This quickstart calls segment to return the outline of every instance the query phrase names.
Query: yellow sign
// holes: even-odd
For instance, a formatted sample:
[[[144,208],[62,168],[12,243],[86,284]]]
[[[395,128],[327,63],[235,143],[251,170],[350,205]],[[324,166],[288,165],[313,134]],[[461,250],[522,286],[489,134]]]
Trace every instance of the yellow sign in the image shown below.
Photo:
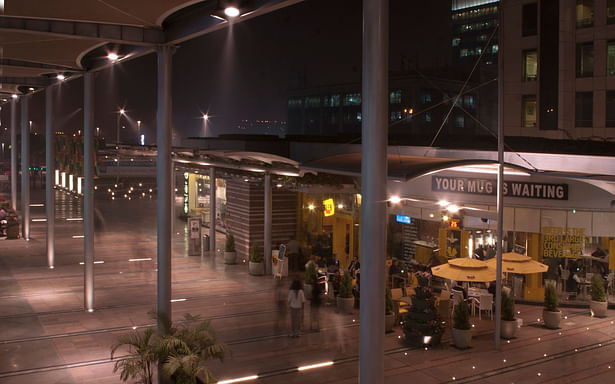
[[[335,211],[334,200],[331,198],[330,198],[323,201],[324,207],[324,216],[330,216],[334,215]]]
[[[542,254],[543,258],[579,258],[582,253],[585,237],[583,228],[543,227],[541,232],[542,238]]]

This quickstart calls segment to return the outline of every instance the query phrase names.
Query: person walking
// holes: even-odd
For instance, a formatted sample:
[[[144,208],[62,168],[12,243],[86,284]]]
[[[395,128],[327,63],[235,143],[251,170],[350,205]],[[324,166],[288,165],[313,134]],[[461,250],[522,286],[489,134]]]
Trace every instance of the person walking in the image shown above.
[[[299,333],[301,321],[301,316],[303,307],[305,300],[305,296],[303,290],[302,283],[298,280],[294,280],[291,285],[288,296],[288,301],[291,313],[291,332],[290,337],[299,337]]]

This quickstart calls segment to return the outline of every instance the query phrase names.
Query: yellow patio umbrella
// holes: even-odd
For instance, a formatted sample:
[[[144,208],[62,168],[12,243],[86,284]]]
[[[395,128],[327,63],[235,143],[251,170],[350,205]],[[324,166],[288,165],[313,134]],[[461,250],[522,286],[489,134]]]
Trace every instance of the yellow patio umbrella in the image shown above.
[[[439,277],[457,281],[472,282],[488,282],[496,280],[496,270],[484,262],[476,259],[464,258],[456,258],[448,261],[448,263],[433,267],[431,269],[433,275]]]
[[[549,267],[542,263],[538,262],[527,256],[512,252],[502,254],[502,272],[506,273],[529,274],[547,272]],[[485,262],[489,265],[494,268],[496,267],[496,259],[493,258]]]

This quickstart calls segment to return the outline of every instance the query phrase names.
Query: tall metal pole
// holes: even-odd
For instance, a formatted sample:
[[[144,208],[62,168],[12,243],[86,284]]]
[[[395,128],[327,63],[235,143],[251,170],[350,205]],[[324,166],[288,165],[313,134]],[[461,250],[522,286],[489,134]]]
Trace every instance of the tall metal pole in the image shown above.
[[[45,120],[46,160],[45,164],[46,170],[46,206],[47,228],[47,251],[48,267],[53,270],[55,266],[55,197],[54,193],[55,173],[55,134],[53,126],[53,97],[52,93],[54,89],[52,86],[45,89]]]
[[[502,257],[503,225],[503,193],[504,171],[504,155],[503,108],[504,102],[503,85],[504,53],[503,49],[504,35],[502,26],[503,16],[503,2],[499,2],[498,51],[498,148],[498,161],[499,165],[498,169],[497,186],[497,225],[496,268],[496,288],[494,345],[495,349],[499,349],[500,345],[501,319],[501,297]]]
[[[216,219],[216,185],[215,181],[216,175],[216,171],[214,167],[210,167],[210,224],[209,233],[210,240],[209,249],[213,259],[216,255],[216,225],[215,227]]]
[[[25,240],[29,240],[30,232],[30,176],[29,172],[30,164],[30,135],[28,119],[29,107],[29,95],[24,95],[21,99],[21,157],[22,173],[21,177],[22,215],[22,236]]]
[[[11,144],[11,207],[17,212],[17,173],[18,175],[17,156],[18,151],[17,144],[17,99],[14,98],[11,102],[11,124],[10,128]]]
[[[83,220],[84,230],[84,284],[85,292],[84,297],[86,310],[92,312],[94,309],[94,177],[94,90],[94,73],[90,72],[86,72],[84,76],[84,192],[84,216]]]
[[[265,264],[264,262],[265,270],[265,275],[269,275],[272,274],[272,255],[271,248],[272,236],[271,232],[272,226],[272,217],[271,176],[269,172],[266,172],[264,176],[264,245],[263,249]]]
[[[388,78],[389,34],[389,0],[363,0],[363,53],[362,94],[362,168],[361,191],[362,195],[361,232],[361,279],[360,283],[361,301],[360,312],[359,383],[384,383],[384,335],[386,226],[387,147],[388,133]]]
[[[157,146],[158,150],[157,157],[157,205],[158,209],[157,220],[157,261],[158,265],[157,296],[157,310],[159,315],[171,320],[171,291],[172,287],[171,276],[171,209],[172,205],[171,180],[171,138],[172,124],[171,120],[172,100],[171,78],[172,60],[172,47],[166,45],[158,47],[157,54],[158,63],[157,86]],[[165,333],[164,323],[158,322],[158,333]]]

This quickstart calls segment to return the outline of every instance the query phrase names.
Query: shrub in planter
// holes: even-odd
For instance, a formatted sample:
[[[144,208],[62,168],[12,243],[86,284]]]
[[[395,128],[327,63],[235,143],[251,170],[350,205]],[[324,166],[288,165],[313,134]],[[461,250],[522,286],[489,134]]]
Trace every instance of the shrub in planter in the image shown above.
[[[259,248],[256,244],[253,244],[250,249],[249,264],[249,273],[253,275],[264,275],[264,265],[263,256]]]
[[[236,260],[236,253],[234,236],[230,233],[228,233],[226,237],[225,247],[224,260],[225,264],[235,264]]]
[[[595,274],[592,279],[591,292],[591,296],[590,309],[593,316],[598,317],[605,317],[607,310],[607,303],[605,295],[604,285],[601,277],[597,274]]]
[[[453,319],[454,323],[452,331],[453,339],[456,347],[462,349],[468,348],[471,344],[472,334],[471,325],[469,319],[469,311],[467,303],[465,301],[461,301],[455,306]]]
[[[505,339],[509,339],[513,338],[516,332],[517,327],[517,323],[515,317],[514,301],[509,295],[502,291],[501,308],[501,330],[500,336]]]
[[[555,329],[559,328],[561,317],[561,312],[558,308],[558,298],[556,290],[554,286],[550,284],[545,286],[545,294],[544,301],[543,318],[545,326],[550,329]]]
[[[354,298],[352,292],[352,277],[349,272],[345,272],[341,279],[338,297],[337,296],[337,301],[338,311],[345,313],[352,313],[353,309],[354,302]]]

